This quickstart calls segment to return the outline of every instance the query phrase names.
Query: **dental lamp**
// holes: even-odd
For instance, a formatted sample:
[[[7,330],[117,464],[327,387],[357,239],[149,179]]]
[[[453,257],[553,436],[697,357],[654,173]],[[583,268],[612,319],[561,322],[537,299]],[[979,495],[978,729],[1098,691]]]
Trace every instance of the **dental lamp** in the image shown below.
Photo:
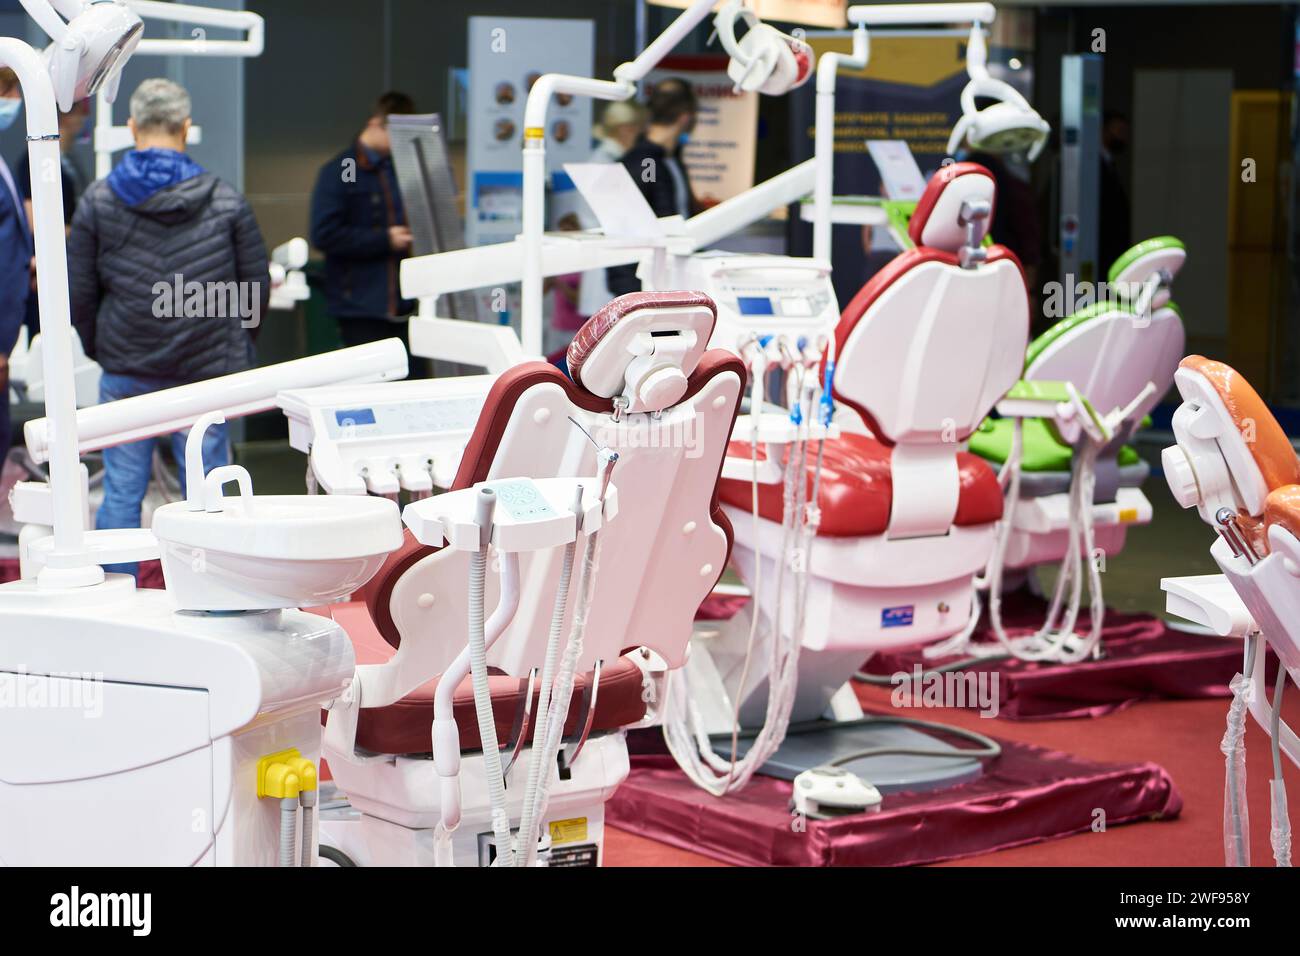
[[[66,113],[76,101],[103,91],[110,102],[116,96],[120,67],[138,46],[143,28],[140,18],[119,0],[95,0],[85,5],[77,0],[23,0],[23,6],[53,41],[44,53],[59,110]]]
[[[135,55],[220,57],[258,57],[264,50],[264,22],[262,17],[250,11],[217,9],[155,0],[126,0],[126,6],[139,17],[154,20],[241,31],[247,35],[242,40],[212,40],[201,34],[187,38],[138,38],[134,49]],[[113,125],[112,107],[113,97],[101,95],[97,98],[94,138],[97,178],[104,178],[111,170],[113,153],[129,148],[134,144],[128,127]],[[201,143],[202,129],[192,124],[186,141],[190,145]]]
[[[737,92],[758,92],[770,95],[780,95],[800,86],[812,76],[812,57],[810,47],[804,42],[760,21],[755,13],[740,0],[729,0],[714,18],[715,33],[730,58],[727,72]],[[737,20],[744,20],[749,29],[740,40],[735,39]]]
[[[980,22],[972,24],[967,50],[967,68],[970,80],[961,93],[962,115],[954,126],[947,145],[947,153],[954,154],[964,141],[973,149],[996,153],[1012,153],[1024,151],[1031,162],[1037,158],[1046,143],[1051,128],[1019,92],[1004,81],[993,78],[987,71],[987,45]],[[990,98],[998,101],[981,110],[976,108],[976,97]]]
[[[61,182],[55,177],[34,176],[32,183],[33,225],[36,264],[42,278],[37,291],[44,350],[43,361],[46,384],[45,406],[50,427],[50,478],[52,502],[53,548],[37,582],[43,587],[84,587],[103,581],[103,570],[88,555],[77,446],[73,355]],[[11,67],[18,77],[26,107],[28,157],[32,169],[59,168],[58,102],[70,107],[78,95],[94,94],[102,88],[115,93],[120,70],[138,43],[143,24],[120,0],[96,0],[90,4],[67,0],[22,0],[22,5],[54,42],[54,51],[43,57],[18,38],[0,37],[0,65]]]
[[[813,257],[829,261],[831,249],[834,160],[834,101],[836,73],[841,66],[864,70],[869,62],[868,26],[930,25],[971,23],[971,31],[967,52],[967,70],[971,80],[962,92],[963,115],[954,128],[946,150],[951,154],[965,139],[974,148],[1003,152],[1026,148],[1032,161],[1043,147],[1049,127],[1013,87],[988,75],[984,26],[993,22],[997,12],[990,2],[863,5],[849,6],[846,19],[855,26],[851,54],[824,53],[818,63],[814,156],[815,164]],[[997,98],[1000,102],[981,111],[975,109],[975,96]]]
[[[545,74],[534,83],[525,106],[523,158],[521,313],[521,338],[525,354],[542,354],[543,324],[543,241],[545,210],[545,133],[547,112],[551,98],[557,94],[578,95],[613,101],[628,99],[636,92],[636,87],[711,11],[717,0],[695,0],[654,40],[633,60],[615,68],[612,81],[560,74]],[[746,89],[782,92],[808,79],[808,68],[800,68],[794,49],[799,42],[759,23],[752,14],[734,9],[742,5],[736,0],[730,0],[714,21],[721,37],[729,26],[731,52],[744,59],[734,73],[729,65],[729,76],[743,78]],[[734,39],[735,19],[744,16],[751,28],[738,43]]]

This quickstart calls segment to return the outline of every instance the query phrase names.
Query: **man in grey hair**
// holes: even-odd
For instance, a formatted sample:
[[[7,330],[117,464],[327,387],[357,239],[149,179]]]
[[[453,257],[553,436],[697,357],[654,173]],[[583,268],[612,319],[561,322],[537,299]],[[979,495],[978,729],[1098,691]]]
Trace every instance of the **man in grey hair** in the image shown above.
[[[109,402],[248,369],[252,366],[252,340],[269,301],[270,283],[267,250],[248,202],[236,189],[205,170],[184,152],[191,123],[191,100],[185,89],[168,78],[145,79],[131,96],[129,125],[135,144],[108,176],[88,187],[75,212],[67,243],[72,318],[88,354],[103,367],[99,401]],[[155,440],[149,439],[104,450],[104,499],[96,517],[98,529],[139,528],[142,504],[149,482]],[[230,461],[225,427],[209,429],[204,445],[205,472]],[[184,431],[169,437],[184,485]],[[134,565],[107,569],[135,573]]]

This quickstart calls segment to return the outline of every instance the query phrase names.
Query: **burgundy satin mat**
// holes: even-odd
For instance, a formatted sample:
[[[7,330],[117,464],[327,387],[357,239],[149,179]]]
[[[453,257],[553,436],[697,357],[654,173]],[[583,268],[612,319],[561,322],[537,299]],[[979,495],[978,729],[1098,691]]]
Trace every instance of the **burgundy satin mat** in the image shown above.
[[[160,561],[155,560],[142,562],[138,584],[139,588],[154,589],[164,589],[164,579],[162,574]],[[0,584],[16,580],[20,577],[18,558],[0,558]]]
[[[826,821],[797,821],[789,808],[792,783],[757,775],[746,788],[725,798],[712,797],[688,781],[668,755],[650,754],[633,755],[630,775],[606,806],[607,825],[741,866],[893,866],[925,864],[977,855],[1087,831],[1093,826],[1097,808],[1104,809],[1106,827],[1139,820],[1173,819],[1181,812],[1183,800],[1165,769],[1154,763],[1103,764],[1028,745],[999,740],[1003,751],[981,778],[956,787],[929,793],[903,793],[886,796],[881,811]],[[657,729],[632,732],[629,736],[661,735]],[[654,744],[649,740],[639,740],[637,750]]]
[[[1242,644],[1236,640],[1202,636],[1171,630],[1154,615],[1107,612],[1103,635],[1104,659],[1070,664],[1000,660],[971,666],[967,672],[998,672],[998,716],[1015,720],[1027,720],[1096,717],[1151,699],[1190,699],[1231,696],[1227,685],[1242,665]],[[1022,591],[1005,597],[1002,618],[1010,636],[1029,633],[1041,626],[1047,612],[1046,602]],[[874,655],[862,668],[868,673],[885,676],[901,672],[911,674],[917,665],[925,668],[959,659],[926,660],[920,648],[904,648]],[[713,595],[703,604],[697,617],[703,620],[729,619],[749,599],[743,596]],[[986,626],[976,632],[976,639],[994,640]],[[1083,612],[1077,630],[1087,628],[1088,615]]]

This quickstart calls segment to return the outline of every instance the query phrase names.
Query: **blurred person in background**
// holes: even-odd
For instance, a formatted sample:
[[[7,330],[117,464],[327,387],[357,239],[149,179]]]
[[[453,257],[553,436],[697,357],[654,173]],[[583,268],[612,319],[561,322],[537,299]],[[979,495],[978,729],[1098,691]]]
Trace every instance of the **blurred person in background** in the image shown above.
[[[587,162],[610,164],[620,162],[642,135],[646,124],[646,109],[632,98],[624,101],[610,103],[603,112],[597,131],[598,144]],[[606,270],[602,268],[584,271],[581,275],[576,310],[579,316],[590,317],[613,298],[606,280]],[[600,224],[586,204],[580,202],[577,228],[584,229],[595,228]]]
[[[381,95],[353,144],[321,166],[312,196],[310,234],[311,242],[325,254],[327,310],[337,320],[342,341],[350,347],[396,336],[406,340],[406,321],[415,309],[415,303],[399,296],[399,264],[411,252],[412,240],[392,162],[388,120],[390,114],[413,114],[416,110],[413,100],[404,93],[390,91]]]
[[[0,158],[0,469],[10,448],[11,432],[8,361],[27,313],[29,298],[33,297],[31,265],[33,252],[32,236],[20,189],[9,167]],[[0,129],[7,129],[16,122],[21,111],[22,99],[17,77],[12,69],[4,68],[0,70]]]
[[[99,400],[105,403],[245,370],[252,366],[252,337],[267,307],[270,295],[269,256],[247,198],[185,154],[192,102],[184,87],[161,77],[143,81],[130,98],[129,127],[136,144],[106,178],[89,185],[77,207],[68,241],[71,317],[89,356],[103,367]],[[154,438],[104,449],[104,498],[97,514],[98,529],[139,528],[143,500],[151,480]],[[202,443],[205,472],[231,461],[225,425],[209,428]],[[172,452],[185,485],[184,432],[171,435]],[[135,574],[134,564],[105,568]]]
[[[699,210],[680,153],[695,126],[699,106],[689,81],[673,77],[658,82],[651,93],[648,103],[648,124],[644,132],[626,153],[621,160],[656,216],[660,218],[677,215],[688,218]],[[609,291],[615,296],[641,290],[635,265],[610,267],[606,272]]]

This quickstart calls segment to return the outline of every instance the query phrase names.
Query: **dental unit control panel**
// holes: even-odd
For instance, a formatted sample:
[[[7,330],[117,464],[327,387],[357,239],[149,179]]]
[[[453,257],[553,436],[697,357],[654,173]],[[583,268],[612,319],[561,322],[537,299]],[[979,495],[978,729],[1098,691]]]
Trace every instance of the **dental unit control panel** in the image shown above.
[[[325,493],[394,496],[402,489],[418,497],[452,484],[466,443],[473,431],[494,377],[485,375],[432,380],[412,380],[359,387],[328,387],[286,391],[276,397],[289,422],[291,447],[309,455],[312,478]]]
[[[819,260],[770,255],[742,255],[706,253],[688,258],[679,268],[678,287],[705,291],[718,306],[718,319],[710,345],[736,351],[752,335],[785,335],[794,339],[803,337],[810,341],[832,334],[839,319],[838,303],[830,279],[830,265]]]

